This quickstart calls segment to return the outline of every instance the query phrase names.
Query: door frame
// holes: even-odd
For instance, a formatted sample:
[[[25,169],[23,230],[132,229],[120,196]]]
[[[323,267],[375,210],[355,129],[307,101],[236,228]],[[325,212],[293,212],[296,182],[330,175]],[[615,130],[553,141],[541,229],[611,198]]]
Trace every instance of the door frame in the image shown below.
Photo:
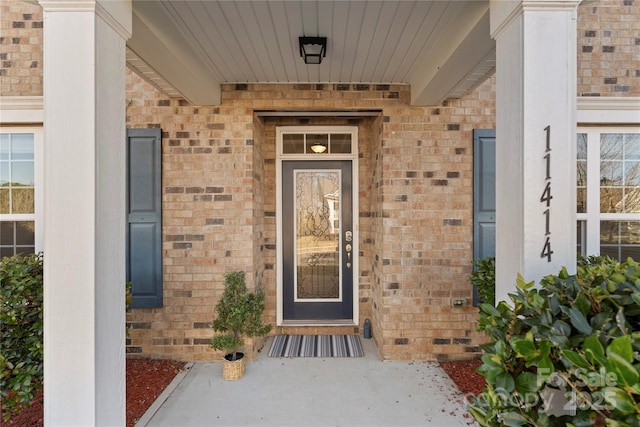
[[[359,205],[358,130],[358,126],[276,126],[276,226],[277,232],[276,245],[276,326],[335,326],[358,325],[359,319],[359,219]],[[353,254],[352,271],[353,277],[353,319],[347,322],[343,321],[312,321],[306,320],[300,321],[283,319],[283,251],[282,244],[283,240],[282,211],[282,161],[295,161],[342,160],[351,162],[352,168],[352,188]],[[352,149],[350,154],[283,154],[282,135],[292,133],[304,134],[309,133],[348,133],[352,135]]]

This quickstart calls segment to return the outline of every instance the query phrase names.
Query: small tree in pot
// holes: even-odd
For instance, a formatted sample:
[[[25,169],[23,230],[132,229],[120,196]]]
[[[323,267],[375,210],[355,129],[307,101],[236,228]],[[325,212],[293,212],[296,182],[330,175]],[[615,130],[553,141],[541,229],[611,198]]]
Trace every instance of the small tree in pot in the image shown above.
[[[243,377],[245,363],[244,354],[238,351],[244,344],[244,337],[265,336],[271,329],[271,325],[264,325],[262,319],[264,308],[264,292],[249,293],[246,286],[245,271],[234,271],[225,275],[225,291],[216,306],[217,316],[213,323],[213,328],[216,333],[211,342],[213,349],[227,351],[223,365],[223,380],[235,380]]]

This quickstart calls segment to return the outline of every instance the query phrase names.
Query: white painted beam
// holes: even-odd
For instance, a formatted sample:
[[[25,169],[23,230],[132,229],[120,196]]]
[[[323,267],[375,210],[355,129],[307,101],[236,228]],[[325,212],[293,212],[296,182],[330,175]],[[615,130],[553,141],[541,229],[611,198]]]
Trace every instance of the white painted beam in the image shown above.
[[[482,69],[488,63],[492,64],[495,56],[495,42],[490,36],[489,28],[490,24],[488,4],[480,2],[465,7],[465,16],[443,30],[443,35],[440,42],[442,48],[426,58],[421,72],[412,79],[412,105],[438,105],[445,99],[476,70]],[[485,80],[493,74],[493,69],[489,68],[478,80],[478,84]]]
[[[195,105],[219,105],[221,93],[220,82],[195,53],[158,2],[138,1],[134,3],[133,18],[133,35],[126,45],[133,52],[162,78],[170,83],[186,100]]]

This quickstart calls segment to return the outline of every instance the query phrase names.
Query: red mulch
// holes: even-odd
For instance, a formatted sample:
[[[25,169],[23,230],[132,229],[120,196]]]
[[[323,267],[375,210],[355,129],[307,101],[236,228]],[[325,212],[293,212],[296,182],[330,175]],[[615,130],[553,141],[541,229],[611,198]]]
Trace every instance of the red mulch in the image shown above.
[[[170,360],[132,359],[127,359],[126,380],[127,388],[126,405],[127,427],[134,426],[135,422],[140,418],[184,366],[184,363]]]
[[[168,360],[137,359],[127,359],[126,364],[126,427],[133,427],[136,421],[141,417],[177,374],[184,367],[185,363]],[[32,403],[19,414],[14,416],[7,422],[1,425],[25,427],[44,427],[43,416],[43,394],[41,388]]]
[[[440,365],[459,388],[462,393],[468,396],[471,395],[479,395],[486,386],[485,378],[476,371],[477,369],[483,362],[479,359],[472,359],[474,360],[441,362]]]

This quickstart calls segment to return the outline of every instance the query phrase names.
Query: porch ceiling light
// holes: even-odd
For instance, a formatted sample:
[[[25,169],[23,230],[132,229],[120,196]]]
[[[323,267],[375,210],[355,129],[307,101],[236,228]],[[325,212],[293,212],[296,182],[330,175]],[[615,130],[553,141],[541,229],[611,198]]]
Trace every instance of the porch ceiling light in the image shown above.
[[[299,38],[300,55],[306,64],[320,64],[322,60],[326,55],[326,49],[327,37],[309,37],[303,36]]]
[[[325,145],[321,143],[316,143],[310,146],[311,150],[315,153],[319,153],[318,154],[325,152],[327,149],[326,145]]]

